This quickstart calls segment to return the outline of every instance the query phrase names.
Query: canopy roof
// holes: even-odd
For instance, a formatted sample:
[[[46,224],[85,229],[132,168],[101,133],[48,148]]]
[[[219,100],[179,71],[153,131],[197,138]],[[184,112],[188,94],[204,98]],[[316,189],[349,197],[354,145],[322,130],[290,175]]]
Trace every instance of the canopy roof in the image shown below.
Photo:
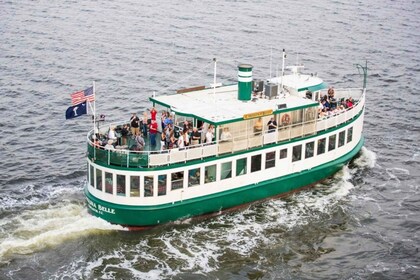
[[[238,121],[245,118],[259,117],[261,114],[265,115],[315,106],[319,104],[309,99],[288,94],[286,97],[279,97],[271,99],[252,96],[252,100],[248,101],[244,101],[238,100],[238,85],[230,85],[215,88],[217,89],[210,88],[188,92],[152,97],[149,99],[153,102],[168,108],[180,115],[193,117],[214,124],[220,124]],[[289,77],[294,75],[288,75],[283,77],[284,85],[288,85],[293,86],[294,83],[300,87],[297,88],[312,87],[323,84],[321,79],[311,76],[312,84],[306,80],[302,80],[302,83],[296,83],[302,79],[294,79]],[[270,81],[276,81],[277,77]]]

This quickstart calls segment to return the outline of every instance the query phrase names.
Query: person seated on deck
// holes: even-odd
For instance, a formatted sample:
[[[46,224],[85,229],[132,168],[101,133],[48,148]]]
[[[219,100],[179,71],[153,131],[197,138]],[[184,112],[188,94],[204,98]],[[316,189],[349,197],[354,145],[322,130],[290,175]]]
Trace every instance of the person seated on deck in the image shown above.
[[[220,141],[223,142],[230,141],[232,140],[232,136],[230,132],[228,127],[224,127],[220,137]]]
[[[262,131],[263,127],[262,119],[260,118],[259,118],[254,125],[254,134],[256,135],[260,135]]]
[[[274,117],[271,117],[270,121],[267,124],[269,131],[268,131],[269,133],[274,132],[275,132],[275,131],[277,128],[277,122],[276,122]]]
[[[108,142],[105,146],[104,148],[105,150],[109,150],[114,151],[115,149],[115,147],[113,145],[113,140],[109,139],[111,140],[108,140]]]

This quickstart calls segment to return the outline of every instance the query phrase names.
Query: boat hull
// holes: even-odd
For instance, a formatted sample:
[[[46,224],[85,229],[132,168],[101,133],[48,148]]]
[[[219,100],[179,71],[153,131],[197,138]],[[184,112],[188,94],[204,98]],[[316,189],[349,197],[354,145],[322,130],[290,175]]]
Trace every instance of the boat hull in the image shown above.
[[[326,178],[337,172],[359,152],[365,142],[362,136],[359,142],[354,149],[342,156],[334,160],[311,169],[264,181],[255,184],[243,186],[227,191],[191,199],[161,205],[149,206],[141,206],[123,205],[107,202],[97,198],[91,194],[86,186],[85,191],[89,212],[93,215],[101,218],[111,223],[132,227],[147,227],[193,217],[217,212],[268,198],[286,194],[295,191],[313,184]]]

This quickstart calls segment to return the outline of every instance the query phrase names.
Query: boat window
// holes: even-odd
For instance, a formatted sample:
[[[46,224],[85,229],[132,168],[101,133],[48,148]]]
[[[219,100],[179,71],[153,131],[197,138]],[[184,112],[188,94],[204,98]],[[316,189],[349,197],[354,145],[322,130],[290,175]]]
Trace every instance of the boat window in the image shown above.
[[[108,172],[105,172],[105,192],[108,193],[112,194],[113,192],[113,174]]]
[[[298,145],[293,147],[292,156],[292,162],[293,162],[301,160],[302,154],[302,145]]]
[[[347,143],[348,143],[352,141],[353,127],[350,127],[347,132]]]
[[[91,186],[94,187],[95,187],[94,182],[94,177],[95,179],[94,174],[94,169],[93,165],[90,165],[90,169],[89,167],[90,173],[89,171],[90,175],[90,181],[89,181]]]
[[[318,142],[318,148],[316,154],[319,155],[325,153],[325,138],[321,138],[323,139],[319,139]]]
[[[154,178],[153,176],[145,176],[144,179],[144,195],[145,197],[149,197],[153,196],[153,192]]]
[[[103,183],[102,178],[102,170],[98,169],[96,169],[96,187],[97,189],[102,191],[102,181]]]
[[[165,174],[160,174],[162,175],[158,175],[158,196],[161,196],[166,195],[167,189],[167,175]]]
[[[197,168],[189,170],[188,174],[189,174],[188,186],[190,187],[195,186],[200,184],[200,168]]]
[[[183,188],[184,174],[184,172],[175,172],[171,174],[171,190],[174,190]]]
[[[336,145],[336,136],[335,134],[330,136],[329,135],[328,151],[331,151],[335,149]]]
[[[205,169],[205,183],[207,183],[214,182],[216,179],[216,165],[212,165],[210,166],[206,166]]]
[[[338,143],[338,147],[340,147],[344,145],[345,143],[345,131],[341,131],[339,134]]]
[[[255,155],[251,157],[251,172],[253,172],[260,171],[261,169],[261,155]]]
[[[236,176],[238,176],[243,175],[247,173],[247,158],[242,158],[237,160],[236,161]]]
[[[227,179],[232,177],[232,162],[226,162],[221,164],[221,180]]]
[[[138,176],[130,176],[130,196],[133,197],[139,197],[140,195],[140,177]]]
[[[125,175],[117,174],[117,195],[121,196],[125,196],[126,194],[126,177]]]
[[[266,169],[270,168],[275,167],[275,162],[276,158],[275,155],[275,151],[271,152],[266,153],[265,168]]]
[[[307,144],[306,142],[305,154],[305,158],[308,158],[313,157],[314,153],[314,142],[308,142]]]
[[[284,159],[287,158],[287,148],[283,149],[281,149],[280,152],[280,159]]]

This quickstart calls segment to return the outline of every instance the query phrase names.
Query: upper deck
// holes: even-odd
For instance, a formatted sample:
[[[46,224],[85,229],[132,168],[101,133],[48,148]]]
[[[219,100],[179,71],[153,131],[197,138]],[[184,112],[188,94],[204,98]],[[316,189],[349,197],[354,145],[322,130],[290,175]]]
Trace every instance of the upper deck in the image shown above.
[[[232,98],[233,93],[238,85],[221,88],[217,88],[215,93],[212,88],[193,93],[188,93],[152,98],[152,101],[169,109],[175,113],[175,125],[181,125],[184,120],[199,120],[215,125],[215,137],[211,143],[203,143],[179,149],[161,150],[158,145],[155,149],[147,145],[145,151],[132,151],[123,147],[114,151],[94,147],[92,140],[93,131],[88,132],[88,156],[92,161],[111,166],[117,166],[135,169],[141,169],[196,160],[250,150],[262,147],[266,145],[280,144],[287,141],[315,134],[335,127],[350,121],[361,113],[364,107],[365,92],[361,89],[335,89],[335,96],[338,101],[352,97],[355,101],[352,107],[336,111],[327,116],[322,116],[317,113],[318,103],[303,97],[292,95],[282,98],[271,99],[254,96],[254,100],[246,102],[239,101]],[[223,128],[230,129],[232,136],[227,140],[220,138]],[[272,117],[279,123],[276,129],[268,129],[267,123]],[[109,127],[124,124],[123,122],[103,127],[99,132],[105,134]],[[254,131],[257,120],[263,123],[261,131]],[[327,94],[326,90],[318,91],[318,97]],[[283,121],[288,114],[291,120],[287,123]]]

